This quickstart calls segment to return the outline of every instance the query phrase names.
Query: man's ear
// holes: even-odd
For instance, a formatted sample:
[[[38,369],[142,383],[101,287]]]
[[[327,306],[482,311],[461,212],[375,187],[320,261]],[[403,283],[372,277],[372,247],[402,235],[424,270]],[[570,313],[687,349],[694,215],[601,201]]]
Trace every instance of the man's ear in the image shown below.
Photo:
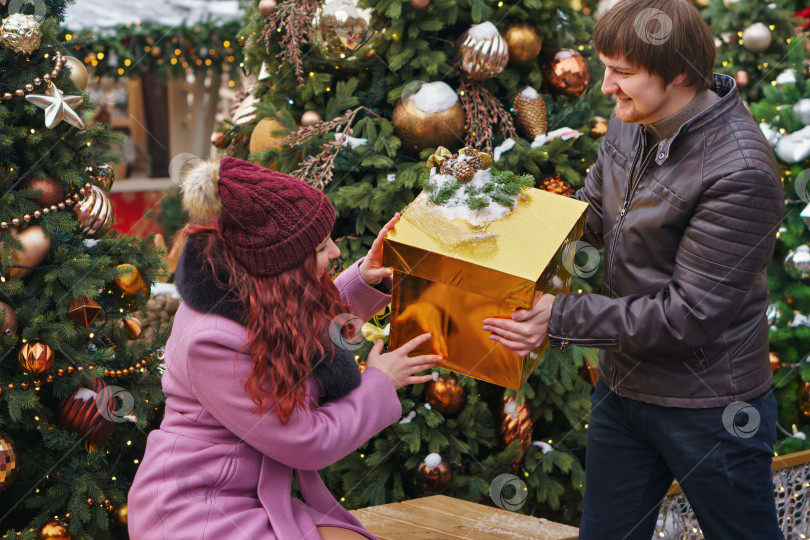
[[[682,86],[684,85],[684,81],[686,80],[687,75],[685,72],[678,75],[674,78],[670,84],[672,84]]]

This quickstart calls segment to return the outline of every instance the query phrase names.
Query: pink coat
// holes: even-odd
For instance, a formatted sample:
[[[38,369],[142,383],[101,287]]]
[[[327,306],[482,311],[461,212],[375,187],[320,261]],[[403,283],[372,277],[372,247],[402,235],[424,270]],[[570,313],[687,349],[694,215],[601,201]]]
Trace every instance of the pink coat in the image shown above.
[[[128,496],[129,533],[132,540],[320,540],[316,525],[344,527],[374,539],[330,494],[317,471],[341,459],[402,415],[401,406],[394,387],[385,374],[374,368],[365,369],[359,386],[343,397],[307,411],[297,410],[286,425],[281,425],[274,413],[254,414],[255,405],[245,393],[243,383],[252,366],[248,355],[235,353],[246,343],[245,327],[220,315],[199,313],[182,303],[175,319],[171,335],[167,343],[162,387],[166,397],[165,415],[160,429],[149,433],[145,454]],[[389,297],[362,281],[356,263],[335,280],[343,300],[352,305],[357,316],[366,321],[388,302]],[[291,497],[291,480],[295,472],[304,501]],[[318,396],[320,382],[312,377],[308,382],[308,394]]]

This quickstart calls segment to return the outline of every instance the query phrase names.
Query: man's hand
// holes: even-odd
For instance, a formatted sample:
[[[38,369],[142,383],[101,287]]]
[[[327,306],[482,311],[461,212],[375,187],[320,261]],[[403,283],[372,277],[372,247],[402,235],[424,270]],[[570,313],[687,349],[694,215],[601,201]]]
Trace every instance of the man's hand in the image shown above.
[[[488,318],[483,321],[483,330],[491,332],[489,338],[496,341],[521,356],[526,356],[545,341],[548,333],[548,326],[555,295],[542,294],[531,310],[519,309],[512,314],[511,319],[495,318]]]
[[[382,267],[382,252],[384,239],[388,233],[400,219],[400,214],[396,213],[392,219],[379,231],[378,235],[358,269],[361,276],[366,283],[370,285],[376,285],[384,278],[393,275],[393,269]]]

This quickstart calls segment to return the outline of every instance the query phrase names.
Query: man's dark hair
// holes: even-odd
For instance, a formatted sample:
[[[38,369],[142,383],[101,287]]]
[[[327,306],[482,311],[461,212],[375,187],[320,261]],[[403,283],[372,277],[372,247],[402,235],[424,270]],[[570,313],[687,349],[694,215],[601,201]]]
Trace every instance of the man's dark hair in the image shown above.
[[[708,89],[713,83],[712,71],[715,60],[715,48],[713,36],[697,9],[684,0],[622,0],[597,22],[593,32],[594,46],[599,53],[611,58],[624,60],[634,67],[643,69],[652,74],[660,76],[666,86],[682,73],[686,74],[685,84],[696,86],[698,90]]]

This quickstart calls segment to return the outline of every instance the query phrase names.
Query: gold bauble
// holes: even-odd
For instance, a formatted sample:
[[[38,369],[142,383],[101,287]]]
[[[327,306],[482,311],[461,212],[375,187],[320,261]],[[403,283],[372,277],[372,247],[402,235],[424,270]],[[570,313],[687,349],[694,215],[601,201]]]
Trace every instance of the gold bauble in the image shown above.
[[[68,311],[69,317],[86,328],[89,328],[101,312],[102,308],[97,302],[85,295],[80,298],[74,299],[71,304]]]
[[[42,194],[35,197],[32,201],[43,207],[60,204],[64,199],[64,191],[59,181],[50,176],[45,176],[44,178],[38,179],[31,177],[26,178],[19,186],[20,189],[28,189],[42,191]]]
[[[452,476],[452,472],[449,463],[442,458],[437,454],[429,454],[419,465],[414,475],[416,485],[422,490],[429,493],[439,493],[445,490],[449,486]]]
[[[21,279],[27,275],[46,258],[49,252],[51,243],[50,239],[45,235],[41,227],[37,225],[32,225],[19,232],[12,231],[13,236],[22,244],[22,250],[15,250],[12,256],[12,265],[17,266],[31,267],[29,268],[23,268],[13,267],[4,272],[9,277],[13,279]]]
[[[122,295],[127,296],[131,296],[136,294],[143,289],[145,285],[138,269],[130,264],[121,264],[115,268],[122,270],[123,274],[114,279],[115,285]]]
[[[0,461],[3,465],[0,469],[0,492],[11,485],[14,481],[19,470],[19,464],[16,447],[12,439],[4,432],[0,430]]]
[[[89,238],[99,238],[103,236],[107,233],[114,222],[114,212],[112,204],[108,196],[104,190],[98,186],[92,184],[84,198],[77,202],[73,208],[79,225],[78,229],[79,233]]]
[[[258,9],[262,16],[267,17],[271,15],[275,12],[277,8],[277,4],[276,0],[260,0],[258,4]]]
[[[156,58],[160,56],[162,52],[161,48],[157,46],[153,46],[152,48],[151,46],[149,53],[152,57]]]
[[[779,355],[773,352],[769,353],[770,364],[772,371],[774,372],[782,367],[782,363]]]
[[[521,455],[525,454],[531,444],[533,425],[529,406],[526,400],[519,401],[514,397],[508,397],[504,394],[501,415],[500,428],[501,442],[503,447],[505,447],[514,440],[520,440]]]
[[[128,524],[128,504],[124,504],[115,509],[114,513],[115,521],[119,526],[126,527]]]
[[[527,87],[517,94],[514,99],[513,104],[515,120],[519,128],[531,139],[533,139],[540,135],[546,134],[547,130],[547,113],[544,100],[534,88]]]
[[[19,13],[15,13],[2,20],[0,27],[0,44],[18,53],[30,54],[35,50],[39,48],[42,35],[39,24],[33,16]]]
[[[0,335],[8,335],[16,333],[18,326],[18,320],[16,315],[12,308],[7,304],[0,302]]]
[[[410,0],[410,6],[416,9],[421,9],[425,8],[429,4],[430,0]]]
[[[581,54],[572,49],[559,49],[545,60],[542,66],[543,82],[544,89],[551,93],[564,95],[570,97],[578,97],[586,89],[589,79],[589,72],[587,64]]]
[[[76,86],[83,90],[87,87],[89,76],[86,68],[83,62],[77,58],[72,56],[63,56],[66,60],[66,67],[70,67],[70,77]]]
[[[282,147],[277,143],[287,136],[287,130],[278,120],[271,118],[264,118],[258,122],[251,135],[249,147],[250,153],[268,150],[278,151]],[[284,132],[279,134],[274,134],[274,132]]]
[[[344,64],[348,64],[359,59],[367,59],[374,56],[374,48],[372,43],[375,31],[371,24],[372,10],[367,8],[359,8],[357,0],[326,0],[316,13],[313,19],[310,34],[310,43],[313,49],[325,60]]]
[[[509,57],[509,62],[516,65],[524,65],[528,63],[539,55],[542,45],[542,39],[532,24],[521,22],[516,22],[509,25],[504,33],[504,37],[508,45]]]
[[[467,402],[467,392],[465,388],[459,384],[456,376],[452,374],[445,376],[440,376],[434,381],[428,382],[424,390],[426,400],[431,406],[435,410],[446,416],[453,416],[462,410],[465,406]]]
[[[25,343],[18,352],[18,360],[21,367],[24,371],[32,375],[40,374],[48,370],[53,366],[54,360],[54,353],[53,349],[50,345],[36,341]]]
[[[422,149],[443,146],[451,148],[456,148],[463,145],[463,141],[465,129],[465,117],[463,107],[458,100],[451,106],[443,111],[435,112],[426,112],[419,109],[413,98],[414,94],[409,94],[400,99],[393,112],[392,121],[396,135],[402,142],[403,150],[416,154]],[[444,92],[455,92],[444,82],[435,82],[421,87],[426,91],[434,91],[441,84]]]
[[[133,340],[139,338],[141,334],[142,330],[142,326],[140,321],[136,318],[132,317],[127,317],[129,318],[124,319],[121,323],[126,332],[129,339]]]
[[[301,127],[307,127],[312,126],[322,121],[321,115],[317,111],[309,110],[304,112],[301,118],[300,123]]]
[[[610,121],[605,118],[597,115],[594,119],[595,123],[593,127],[590,132],[590,136],[595,139],[600,138],[605,135]]]
[[[800,410],[805,417],[810,417],[810,382],[804,383],[803,388],[799,397],[798,403]]]
[[[101,162],[97,162],[87,168],[87,172],[97,183],[101,187],[108,193],[109,193],[113,184],[115,179],[114,170],[112,166],[106,163]]]
[[[66,525],[57,521],[50,521],[42,527],[37,535],[36,540],[71,540],[72,537],[69,533]]]
[[[509,49],[506,41],[491,22],[488,21],[477,25],[473,25],[461,38],[458,47],[458,52],[461,69],[475,80],[482,80],[497,76],[505,67],[509,60]]]

